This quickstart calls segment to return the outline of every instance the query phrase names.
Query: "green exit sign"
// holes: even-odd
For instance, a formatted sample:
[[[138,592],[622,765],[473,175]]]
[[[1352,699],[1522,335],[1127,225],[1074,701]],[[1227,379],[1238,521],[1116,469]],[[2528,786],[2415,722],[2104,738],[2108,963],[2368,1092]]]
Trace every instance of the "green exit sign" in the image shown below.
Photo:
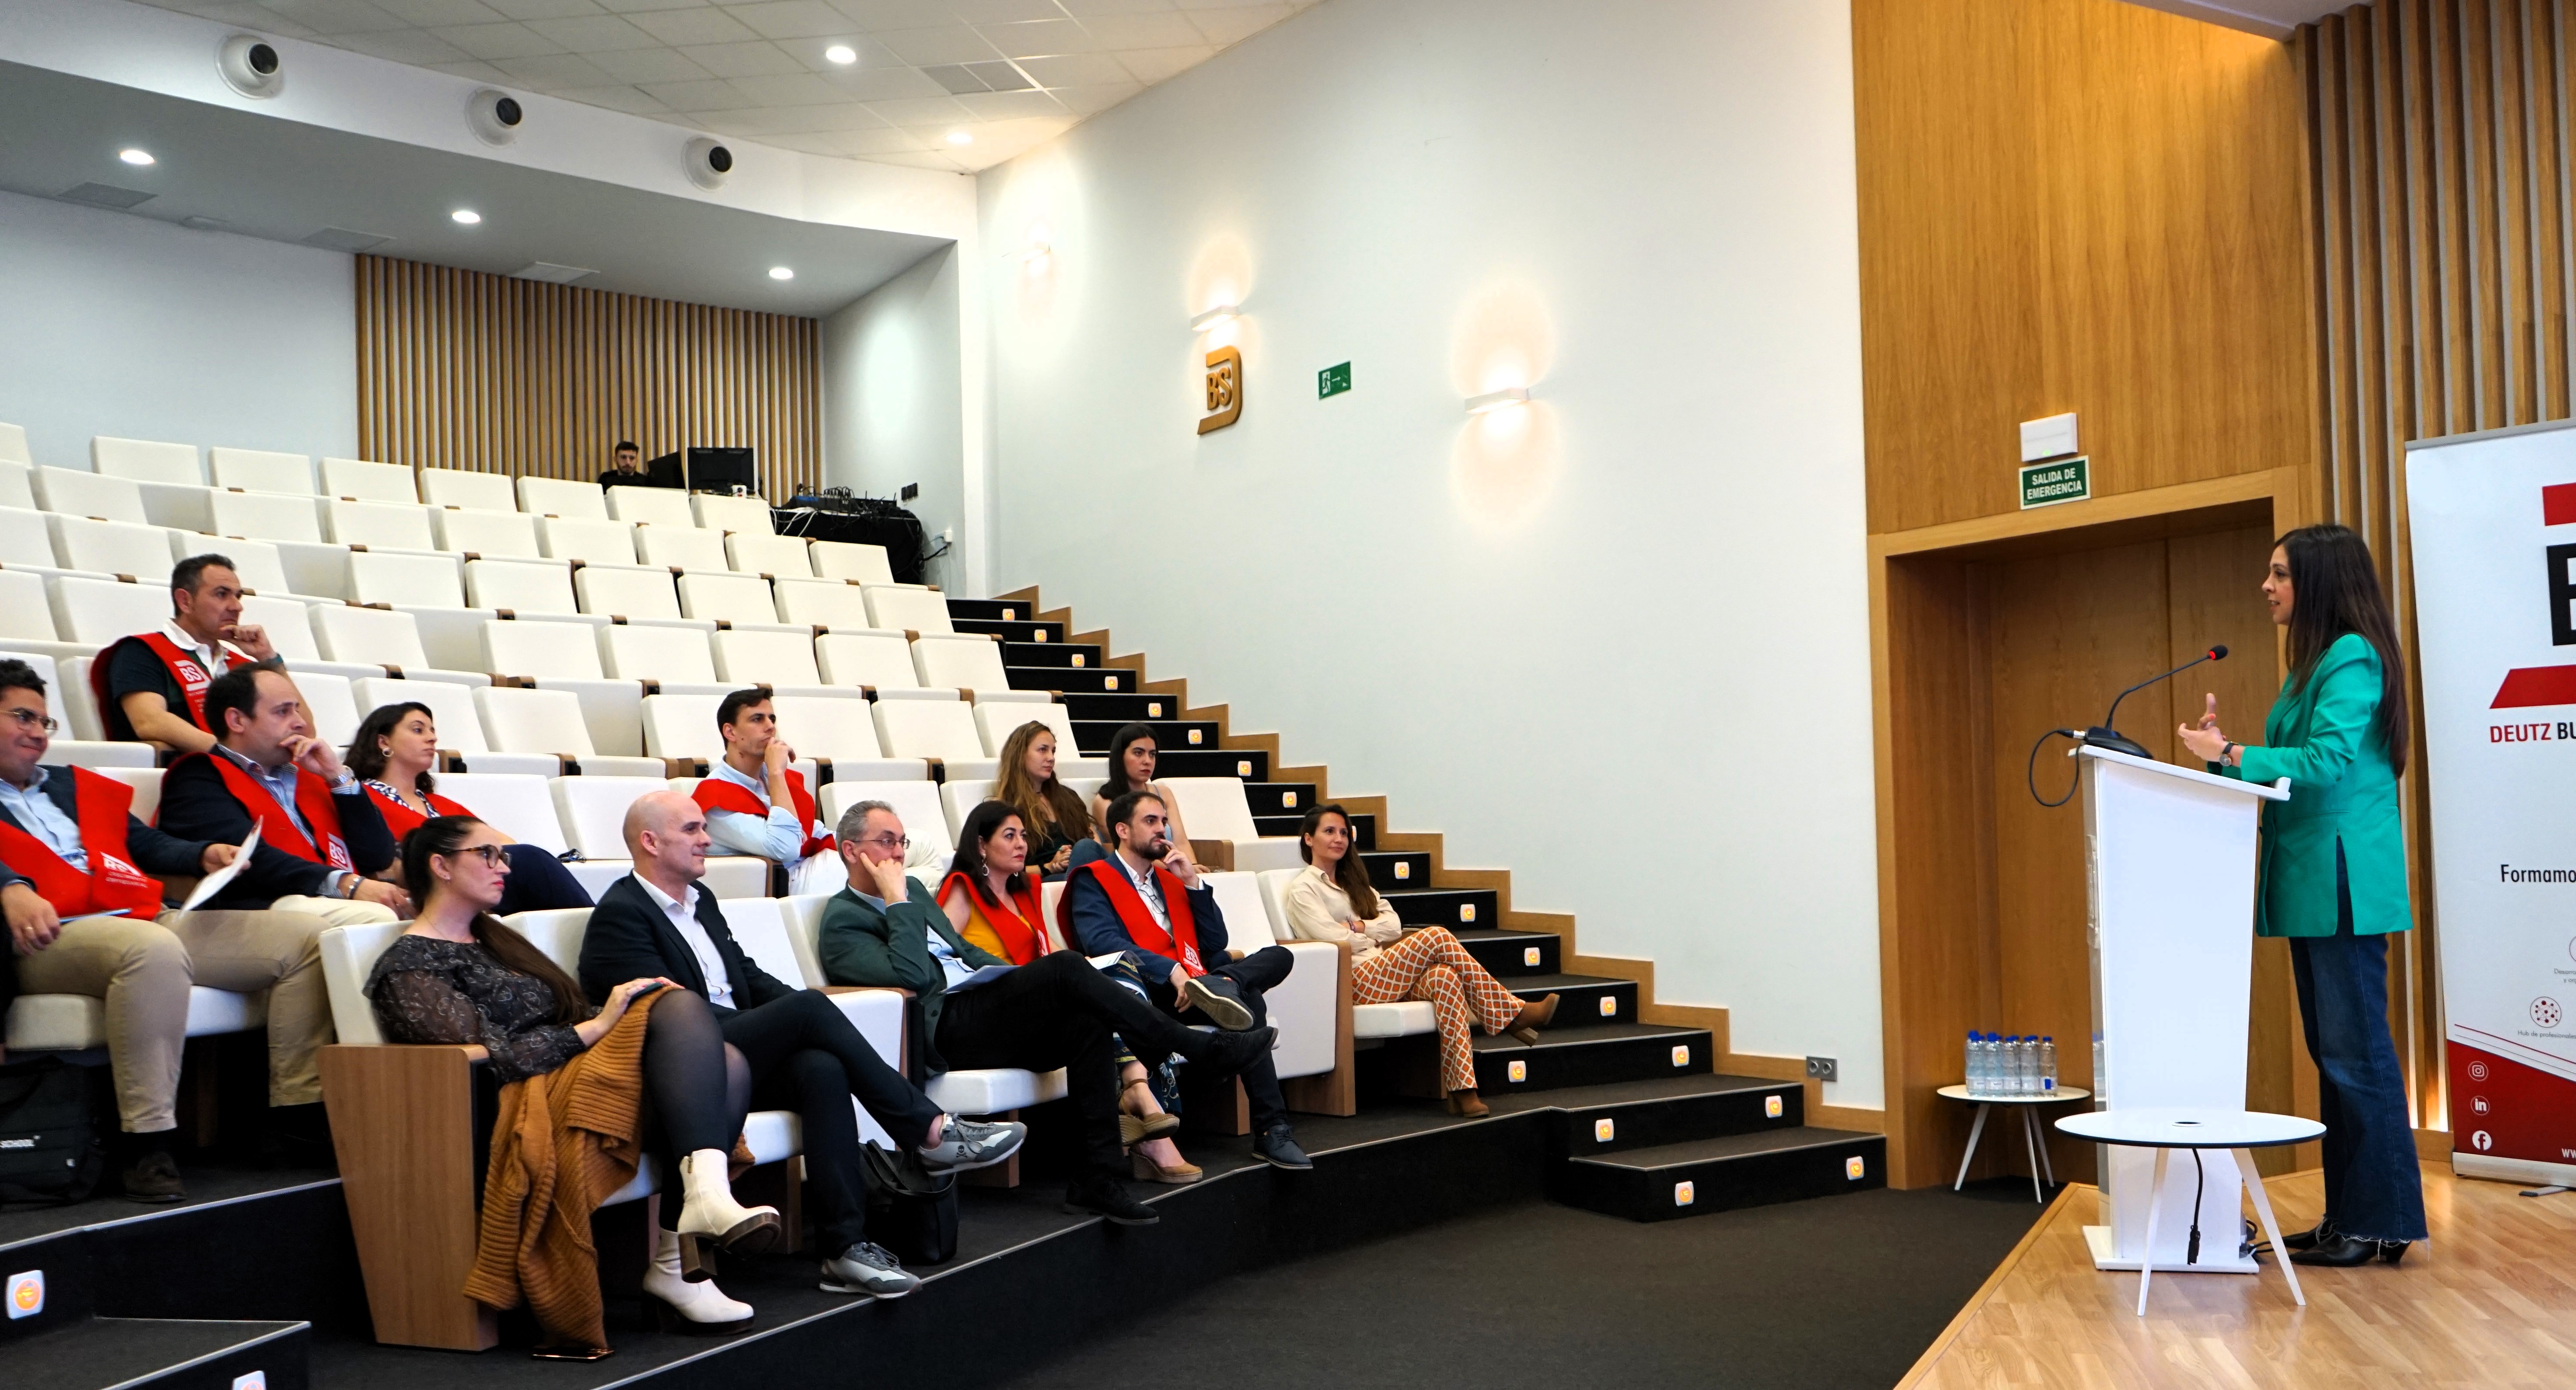
[[[1352,385],[1351,376],[1351,365],[1348,361],[1322,370],[1318,374],[1318,399],[1327,398],[1349,391]]]
[[[2022,466],[2018,472],[2020,488],[2020,507],[2026,509],[2089,499],[2089,456],[2075,457]]]

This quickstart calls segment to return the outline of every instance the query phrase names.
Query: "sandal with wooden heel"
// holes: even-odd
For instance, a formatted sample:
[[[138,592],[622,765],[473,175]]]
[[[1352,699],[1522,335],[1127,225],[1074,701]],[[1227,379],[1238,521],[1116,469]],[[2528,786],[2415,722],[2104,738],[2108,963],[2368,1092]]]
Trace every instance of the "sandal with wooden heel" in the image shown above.
[[[1140,1079],[1123,1088],[1119,1121],[1122,1146],[1131,1148],[1137,1144],[1173,1133],[1181,1126],[1177,1116],[1159,1111],[1149,1115],[1137,1113],[1126,1109],[1124,1092],[1144,1087],[1151,1096],[1150,1083]]]

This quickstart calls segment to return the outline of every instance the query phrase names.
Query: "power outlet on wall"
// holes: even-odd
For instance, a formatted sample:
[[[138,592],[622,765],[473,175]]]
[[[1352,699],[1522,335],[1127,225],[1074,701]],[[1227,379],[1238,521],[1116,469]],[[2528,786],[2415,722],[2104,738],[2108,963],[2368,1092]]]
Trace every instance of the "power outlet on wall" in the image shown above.
[[[919,493],[919,485],[915,483],[908,483],[901,488],[899,494],[899,501],[908,502],[915,499]]]
[[[1837,1059],[1831,1057],[1807,1056],[1805,1060],[1805,1073],[1807,1077],[1829,1083],[1836,1082],[1838,1078],[1838,1066]]]

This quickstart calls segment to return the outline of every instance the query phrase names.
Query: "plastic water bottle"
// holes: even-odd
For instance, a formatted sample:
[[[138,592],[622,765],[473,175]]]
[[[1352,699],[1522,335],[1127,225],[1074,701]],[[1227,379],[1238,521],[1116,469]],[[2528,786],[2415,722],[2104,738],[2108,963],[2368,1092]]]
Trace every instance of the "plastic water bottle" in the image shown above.
[[[2057,1092],[2058,1082],[2057,1057],[2052,1035],[2043,1035],[2039,1042],[2040,1092],[2052,1096]]]
[[[1990,1032],[1985,1035],[1982,1047],[1984,1058],[1981,1095],[1991,1096],[1999,1094],[2002,1084],[2002,1065],[2000,1036]]]
[[[2008,1055],[2010,1063],[2008,1089],[2010,1094],[2017,1096],[2029,1095],[2032,1091],[2032,1060],[2029,1039],[2025,1036],[2017,1035],[2009,1040]]]
[[[1981,1031],[1972,1030],[1969,1036],[1967,1084],[1971,1096],[1982,1096],[1990,1093],[1991,1087],[1989,1049],[1985,1034]]]
[[[1979,1068],[1978,1035],[1977,1030],[1968,1030],[1963,1056],[1963,1083],[1972,1095],[1976,1091]]]
[[[2098,1030],[2092,1037],[2092,1087],[2097,1105],[2106,1106],[2109,1102],[2111,1081],[2107,1067],[2103,1036]]]

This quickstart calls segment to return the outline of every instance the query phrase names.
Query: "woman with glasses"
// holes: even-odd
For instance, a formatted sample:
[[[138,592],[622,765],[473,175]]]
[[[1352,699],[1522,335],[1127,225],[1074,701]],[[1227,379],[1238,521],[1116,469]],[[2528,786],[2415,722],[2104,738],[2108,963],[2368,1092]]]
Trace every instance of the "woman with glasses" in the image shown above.
[[[407,702],[378,707],[363,720],[344,755],[344,764],[361,780],[397,844],[431,817],[472,815],[469,808],[436,792],[437,733],[433,713],[423,703]],[[517,843],[501,831],[490,830],[507,848],[511,862],[506,895],[496,910],[502,917],[529,910],[593,907],[593,899],[558,859],[538,846]],[[400,872],[400,860],[383,874],[389,881]]]

